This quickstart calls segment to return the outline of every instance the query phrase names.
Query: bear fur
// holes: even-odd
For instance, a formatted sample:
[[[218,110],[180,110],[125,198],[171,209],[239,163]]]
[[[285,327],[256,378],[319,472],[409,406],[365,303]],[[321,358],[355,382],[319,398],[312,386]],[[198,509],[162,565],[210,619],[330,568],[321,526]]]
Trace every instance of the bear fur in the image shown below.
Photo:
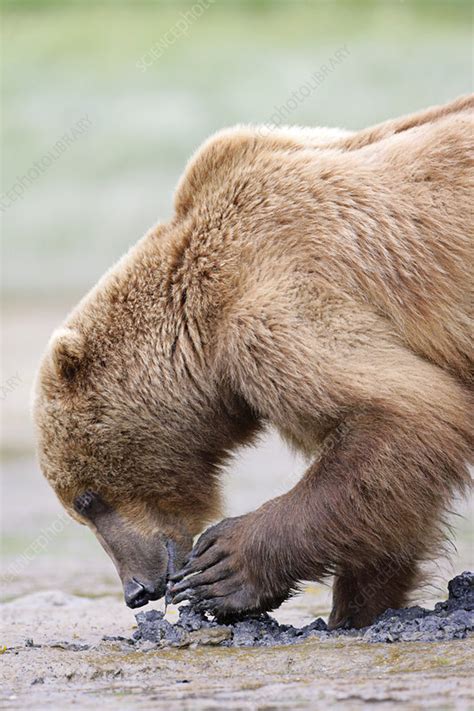
[[[322,129],[278,129],[243,127],[222,131],[208,140],[190,161],[176,190],[174,215],[169,223],[155,227],[106,274],[53,335],[40,368],[34,408],[41,468],[69,512],[84,522],[73,502],[86,491],[95,491],[117,511],[128,528],[146,536],[157,529],[176,541],[195,535],[220,514],[220,466],[237,446],[250,442],[269,423],[293,446],[312,458],[308,470],[292,490],[244,516],[225,520],[204,533],[170,592],[175,602],[187,596],[220,616],[271,609],[288,597],[301,581],[335,575],[332,626],[365,625],[386,608],[403,606],[417,581],[422,560],[439,553],[444,539],[444,519],[455,494],[469,486],[467,463],[472,460],[472,217],[473,97],[468,97],[355,133]]]

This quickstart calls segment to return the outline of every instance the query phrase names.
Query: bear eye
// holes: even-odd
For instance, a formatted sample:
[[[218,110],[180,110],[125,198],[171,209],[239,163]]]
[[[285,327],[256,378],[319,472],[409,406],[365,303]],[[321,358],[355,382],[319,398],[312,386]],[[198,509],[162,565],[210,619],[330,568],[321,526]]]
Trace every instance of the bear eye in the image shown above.
[[[95,492],[87,490],[74,499],[73,506],[75,511],[86,518],[92,519],[98,514],[103,513],[109,510],[109,508],[105,501]]]
[[[95,493],[91,491],[85,491],[77,497],[74,501],[73,505],[76,512],[80,514],[85,514],[92,507],[95,496]]]

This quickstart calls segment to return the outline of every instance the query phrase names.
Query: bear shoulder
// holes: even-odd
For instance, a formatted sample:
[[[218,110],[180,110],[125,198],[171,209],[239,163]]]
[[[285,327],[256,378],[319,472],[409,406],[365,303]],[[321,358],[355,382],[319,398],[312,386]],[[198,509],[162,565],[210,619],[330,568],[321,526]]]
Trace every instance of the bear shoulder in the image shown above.
[[[262,176],[268,171],[272,156],[278,153],[291,153],[309,148],[320,149],[342,150],[340,142],[352,134],[344,129],[321,127],[313,128],[294,126],[239,125],[224,129],[214,134],[201,145],[189,161],[175,192],[175,209],[179,217],[186,215],[193,207],[224,186],[237,182],[246,168],[257,168]]]

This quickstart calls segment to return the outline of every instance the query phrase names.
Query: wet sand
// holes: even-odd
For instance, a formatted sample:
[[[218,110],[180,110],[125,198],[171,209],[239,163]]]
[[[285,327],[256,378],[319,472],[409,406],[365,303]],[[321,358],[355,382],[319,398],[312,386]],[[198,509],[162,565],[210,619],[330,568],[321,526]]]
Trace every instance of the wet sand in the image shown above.
[[[7,604],[3,609],[4,623],[9,632],[9,644],[15,648],[3,654],[1,661],[5,683],[2,693],[2,707],[8,709],[32,707],[36,709],[80,707],[113,709],[148,708],[189,709],[263,709],[365,708],[368,704],[385,708],[468,708],[473,701],[470,660],[474,651],[474,639],[443,643],[368,644],[356,639],[319,640],[314,639],[289,647],[234,649],[207,647],[153,651],[132,651],[119,642],[101,642],[103,634],[131,633],[133,616],[114,598],[89,600],[59,593],[38,593]],[[288,603],[289,616],[298,616],[296,610]],[[19,612],[23,621],[13,623]],[[306,604],[313,598],[309,592]]]

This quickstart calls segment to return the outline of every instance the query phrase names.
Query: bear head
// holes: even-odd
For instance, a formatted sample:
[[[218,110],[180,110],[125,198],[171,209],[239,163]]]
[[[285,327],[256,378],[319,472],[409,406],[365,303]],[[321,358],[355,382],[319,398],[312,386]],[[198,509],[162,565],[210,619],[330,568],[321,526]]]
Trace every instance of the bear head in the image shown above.
[[[247,413],[216,388],[204,350],[196,352],[196,338],[183,310],[184,300],[170,295],[169,284],[157,258],[150,259],[156,235],[152,234],[101,281],[68,318],[64,327],[54,332],[40,367],[35,388],[33,411],[37,434],[40,467],[69,514],[91,528],[112,559],[120,575],[127,604],[135,608],[164,595],[168,578],[191,550],[193,536],[218,515],[220,504],[218,469],[235,440],[244,441],[252,428]]]

